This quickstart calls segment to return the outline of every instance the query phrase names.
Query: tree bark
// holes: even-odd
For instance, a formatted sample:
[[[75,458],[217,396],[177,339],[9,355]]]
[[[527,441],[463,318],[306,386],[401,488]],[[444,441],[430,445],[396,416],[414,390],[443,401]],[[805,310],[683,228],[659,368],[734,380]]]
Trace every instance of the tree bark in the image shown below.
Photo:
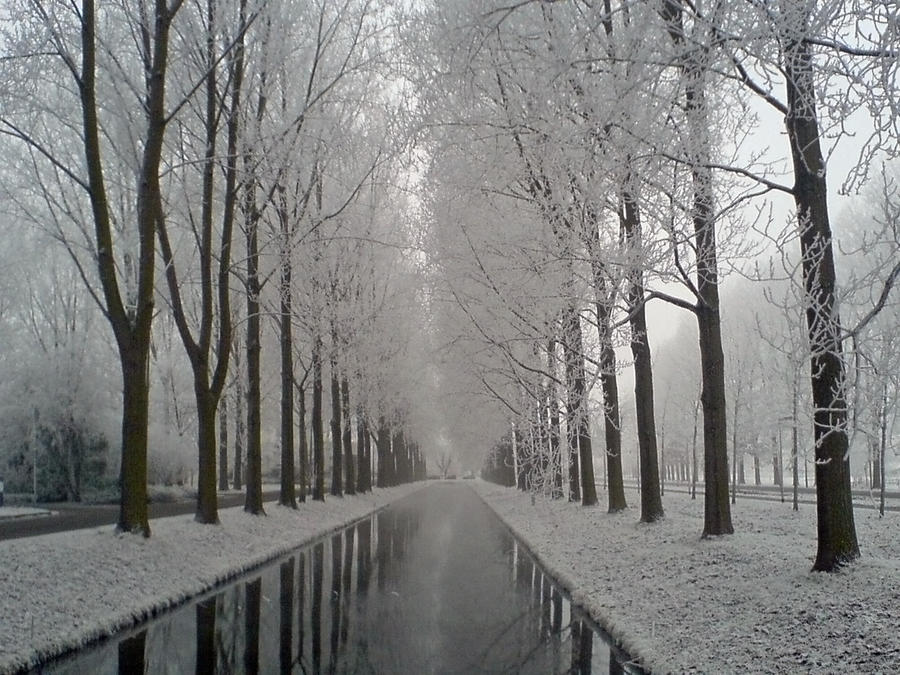
[[[342,447],[341,397],[336,358],[333,355],[330,361],[331,371],[331,410],[332,414],[331,423],[332,469],[330,494],[334,496],[343,496]]]
[[[593,467],[593,461],[589,414],[583,351],[583,339],[579,312],[575,300],[569,300],[565,311],[564,322],[567,389],[567,420],[570,425],[570,457],[573,450],[576,452],[579,460],[581,500],[583,506],[593,505],[597,503],[597,499]]]
[[[244,376],[240,362],[240,350],[235,350],[235,367],[236,371],[235,386],[235,428],[234,451],[233,488],[237,490],[242,490],[243,486],[244,438],[245,438],[244,417]]]
[[[685,112],[693,146],[688,158],[691,169],[693,189],[693,219],[696,256],[696,289],[698,297],[696,312],[699,334],[702,385],[701,402],[703,407],[705,486],[704,522],[703,537],[733,533],[728,492],[728,462],[724,356],[722,351],[718,283],[716,230],[712,176],[709,166],[710,147],[705,87],[706,66],[703,62],[708,48],[698,47],[692,42],[687,50],[676,55],[683,75],[685,92]],[[673,45],[680,51],[685,44],[682,0],[662,0],[662,13]]]
[[[147,503],[147,453],[149,402],[148,351],[142,351],[139,344],[129,349],[120,351],[123,381],[123,403],[121,481],[120,509],[117,530],[127,532],[141,533],[146,537],[150,537]]]
[[[366,442],[368,431],[364,415],[361,408],[357,408],[356,426],[357,440],[357,452],[356,491],[360,493],[365,493],[368,489],[366,482],[367,455],[366,454]]]
[[[805,38],[812,2],[794,5],[784,2],[782,6],[790,27],[797,31],[782,44],[788,109],[785,120],[791,151],[795,182],[793,190],[797,213],[804,285],[808,307],[806,312],[810,349],[810,366],[814,413],[815,470],[818,547],[813,569],[819,571],[834,571],[860,556],[852,504],[847,427],[847,407],[845,399],[845,377],[841,338],[841,322],[835,296],[836,278],[827,200],[826,169],[820,145],[813,78],[815,66],[809,43]]]
[[[314,473],[313,500],[324,501],[325,497],[324,456],[323,404],[322,397],[322,368],[321,351],[322,347],[321,338],[315,336],[312,359],[313,379],[312,406],[313,454]]]
[[[630,312],[631,348],[634,361],[635,387],[635,402],[639,455],[641,510],[641,522],[655,522],[664,516],[661,494],[656,434],[651,354],[648,342],[644,298],[643,273],[640,268],[640,254],[634,253],[635,266],[629,273],[628,303]],[[640,213],[637,203],[629,191],[624,191],[622,199],[620,221],[630,248],[639,251],[641,247],[641,230]]]
[[[261,463],[261,399],[260,366],[261,344],[260,311],[259,296],[260,292],[258,240],[258,220],[252,213],[247,224],[247,330],[246,345],[247,371],[247,459],[246,494],[244,510],[253,514],[263,514]]]
[[[282,247],[280,259],[280,313],[279,317],[281,376],[281,478],[279,504],[297,509],[295,490],[294,443],[293,397],[294,379],[292,325],[292,292],[291,285],[292,273],[289,240],[290,234],[287,215],[283,209],[280,215],[281,227]]]
[[[227,396],[222,395],[219,400],[219,482],[218,487],[219,491],[226,491],[228,488],[228,429]]]
[[[601,372],[600,377],[604,406],[604,414],[606,453],[606,466],[608,486],[608,512],[613,513],[627,509],[622,466],[621,427],[619,407],[615,352],[610,331],[610,325],[612,305],[607,299],[606,282],[602,274],[595,266],[594,278],[597,297],[596,305],[600,346],[600,362]]]
[[[299,483],[299,491],[298,498],[301,503],[305,503],[307,494],[308,478],[309,474],[308,465],[308,453],[306,419],[306,408],[305,387],[302,385],[297,387],[298,417],[298,434],[299,438],[298,449]]]
[[[353,456],[351,417],[350,410],[349,387],[349,383],[345,375],[341,381],[341,395],[342,417],[343,422],[342,439],[343,452],[346,471],[345,490],[345,494],[353,496],[356,492],[356,467]]]
[[[154,292],[155,226],[163,213],[159,175],[167,117],[165,110],[165,89],[170,25],[174,14],[163,0],[154,2],[151,53],[146,53],[146,109],[147,123],[139,172],[136,205],[138,241],[137,286],[135,297],[124,299],[120,291],[112,234],[112,222],[105,183],[99,116],[96,95],[96,14],[94,0],[83,0],[81,12],[81,75],[76,77],[81,103],[84,148],[91,208],[95,231],[98,273],[106,306],[104,312],[110,322],[117,344],[123,381],[122,452],[118,530],[150,535],[147,505],[147,447],[149,412],[149,382],[148,369]]]

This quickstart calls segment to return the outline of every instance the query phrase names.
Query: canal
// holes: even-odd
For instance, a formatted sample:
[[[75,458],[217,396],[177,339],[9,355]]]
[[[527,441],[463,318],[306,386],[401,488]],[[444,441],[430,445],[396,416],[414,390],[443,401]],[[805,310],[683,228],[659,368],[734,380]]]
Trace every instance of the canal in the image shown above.
[[[121,635],[32,671],[65,675],[159,673],[456,673],[604,673],[639,672],[608,642],[469,487],[462,482],[434,484],[345,529],[325,537],[250,574]]]

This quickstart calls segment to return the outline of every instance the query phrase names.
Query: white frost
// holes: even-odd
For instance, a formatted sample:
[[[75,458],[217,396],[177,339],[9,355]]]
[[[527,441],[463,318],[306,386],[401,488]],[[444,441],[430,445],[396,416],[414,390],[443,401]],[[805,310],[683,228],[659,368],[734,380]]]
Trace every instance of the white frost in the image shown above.
[[[533,506],[529,495],[477,481],[478,492],[521,537],[551,574],[572,590],[573,599],[587,609],[595,620],[654,672],[753,673],[900,673],[900,514],[891,511],[881,520],[875,511],[857,508],[854,514],[863,558],[834,575],[809,572],[816,549],[815,506],[807,505],[795,514],[789,504],[741,499],[732,508],[736,535],[701,540],[703,508],[702,494],[693,502],[685,494],[665,494],[666,519],[653,525],[639,524],[638,493],[627,492],[633,508],[611,516],[603,505],[592,507],[538,498]]]

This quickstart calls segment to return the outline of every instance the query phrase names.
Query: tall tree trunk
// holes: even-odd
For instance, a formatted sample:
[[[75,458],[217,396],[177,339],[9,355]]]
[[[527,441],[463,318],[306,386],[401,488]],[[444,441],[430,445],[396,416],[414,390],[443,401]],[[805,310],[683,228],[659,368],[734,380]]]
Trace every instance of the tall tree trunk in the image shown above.
[[[315,336],[312,359],[313,379],[312,406],[313,456],[314,471],[313,500],[324,501],[325,497],[323,408],[322,393],[322,361],[321,357],[322,343],[321,338]]]
[[[390,430],[385,417],[381,415],[378,422],[378,429],[376,443],[377,455],[377,468],[376,485],[380,488],[389,487],[390,481],[388,466],[390,459]]]
[[[291,283],[292,273],[290,255],[290,234],[286,209],[280,209],[282,247],[280,265],[280,314],[279,318],[280,340],[281,376],[281,477],[279,504],[293,508],[297,507],[295,492],[294,449],[294,422],[293,418],[294,406],[293,401],[294,377],[292,327],[292,294]]]
[[[615,351],[612,343],[611,316],[617,294],[615,285],[608,279],[605,267],[601,260],[599,229],[595,223],[589,236],[588,246],[591,251],[591,259],[594,288],[598,335],[600,347],[600,381],[604,405],[604,424],[606,451],[605,458],[608,498],[608,512],[612,513],[624,510],[627,506],[622,469],[621,442],[621,431]]]
[[[260,292],[260,281],[258,271],[258,220],[252,213],[247,223],[247,331],[246,338],[247,378],[247,457],[246,496],[244,510],[253,514],[263,514],[261,463],[261,400],[260,365],[261,343],[260,312],[259,296]]]
[[[218,487],[219,491],[226,491],[228,488],[228,425],[227,402],[227,396],[223,395],[219,400],[219,482]]]
[[[217,405],[214,397],[209,391],[204,377],[199,383],[195,378],[195,396],[197,403],[198,444],[201,450],[198,459],[198,495],[195,519],[199,523],[212,524],[218,523],[217,495],[216,490],[216,445],[215,430],[216,422],[215,415]]]
[[[605,283],[601,286],[595,272],[595,286],[598,294],[597,309],[598,329],[601,348],[600,361],[601,372],[600,377],[604,406],[605,437],[606,449],[606,465],[608,485],[608,512],[613,513],[621,511],[627,508],[624,485],[622,462],[621,429],[616,368],[616,359],[610,330],[611,304],[606,300]]]
[[[149,386],[148,361],[149,349],[143,351],[139,344],[129,349],[119,349],[122,363],[123,388],[122,455],[120,481],[121,489],[119,517],[117,527],[118,531],[141,533],[146,537],[150,537],[147,503],[147,443],[149,415]]]
[[[299,483],[300,484],[298,498],[301,503],[305,503],[307,494],[308,478],[309,474],[308,465],[307,428],[306,427],[306,408],[305,387],[301,384],[297,389],[298,415],[298,434],[299,438],[298,449]]]
[[[814,411],[815,479],[817,506],[818,549],[813,569],[819,571],[834,571],[860,556],[852,504],[847,427],[847,412],[840,315],[835,298],[836,278],[827,200],[826,169],[820,145],[813,77],[815,66],[806,33],[814,3],[782,3],[782,10],[788,18],[787,26],[797,31],[782,44],[788,109],[785,121],[791,150],[795,180],[794,195],[797,212],[803,275],[807,304],[806,314],[811,355],[810,362]]]
[[[655,522],[664,516],[661,494],[656,434],[651,356],[647,332],[644,296],[643,273],[640,268],[641,224],[638,205],[632,194],[627,190],[623,193],[620,220],[630,249],[634,251],[634,268],[629,273],[629,284],[628,299],[630,312],[631,346],[634,362],[635,386],[635,402],[639,455],[641,510],[641,522]]]
[[[548,343],[547,350],[548,358],[547,370],[551,377],[547,389],[548,424],[549,442],[553,475],[552,499],[561,499],[564,494],[563,486],[562,459],[560,444],[561,434],[561,425],[558,393],[556,381],[556,342],[552,337]]]
[[[233,486],[234,490],[243,490],[243,474],[245,430],[244,425],[245,419],[243,410],[245,397],[244,384],[244,374],[241,367],[240,356],[240,351],[235,349],[235,367],[236,371],[235,386],[235,428],[234,451]]]
[[[577,305],[574,300],[569,300],[563,321],[565,338],[564,349],[566,356],[567,402],[568,420],[572,427],[570,433],[570,450],[574,446],[578,453],[580,468],[581,501],[584,506],[597,504],[596,489],[593,468],[593,461],[584,360],[582,329]]]
[[[152,28],[146,36],[150,53],[143,55],[149,61],[146,80],[146,131],[141,144],[143,148],[139,172],[136,206],[137,237],[139,244],[134,297],[123,298],[119,284],[112,232],[112,221],[105,183],[99,114],[96,96],[96,14],[94,0],[83,0],[81,11],[81,74],[75,76],[81,104],[83,145],[97,256],[97,269],[105,303],[104,312],[110,322],[117,344],[123,381],[122,449],[118,530],[150,535],[147,505],[147,448],[149,413],[149,378],[148,371],[154,290],[155,228],[163,213],[159,175],[167,118],[165,106],[166,74],[168,63],[169,29],[176,9],[170,10],[165,0],[155,0],[152,18]]]
[[[342,435],[342,444],[346,471],[345,492],[348,496],[356,494],[356,467],[353,456],[351,418],[349,392],[349,383],[345,375],[341,381],[341,397],[343,426]]]
[[[372,445],[371,443],[372,437],[367,414],[364,418],[364,436],[365,462],[365,492],[371,492],[373,487],[372,476],[373,463],[372,454]]]
[[[331,413],[332,472],[330,494],[334,496],[342,496],[343,492],[342,451],[342,425],[340,385],[339,381],[336,357],[332,356],[330,361],[331,371]]]
[[[707,48],[698,48],[692,40],[686,48],[682,0],[662,0],[662,13],[673,45],[682,52],[677,54],[684,81],[686,117],[693,145],[688,158],[691,169],[693,189],[693,219],[696,256],[696,290],[698,297],[696,311],[699,333],[701,363],[704,446],[705,511],[703,537],[733,533],[728,493],[727,419],[726,411],[725,372],[720,323],[714,199],[710,155],[709,125],[705,95],[706,59]]]
[[[356,424],[357,442],[357,459],[356,482],[356,492],[363,493],[367,491],[366,478],[366,466],[367,460],[365,448],[366,439],[368,432],[363,411],[361,408],[357,408]]]

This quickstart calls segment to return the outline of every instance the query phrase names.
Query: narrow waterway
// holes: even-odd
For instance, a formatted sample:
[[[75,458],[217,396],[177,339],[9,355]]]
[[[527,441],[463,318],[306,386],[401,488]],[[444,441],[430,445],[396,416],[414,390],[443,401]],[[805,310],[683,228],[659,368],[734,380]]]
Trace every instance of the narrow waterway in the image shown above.
[[[622,665],[623,656],[614,650],[522,548],[498,518],[463,482],[434,484],[349,527],[127,633],[42,668],[39,672],[71,675],[157,673],[457,673],[616,673],[631,670]]]

